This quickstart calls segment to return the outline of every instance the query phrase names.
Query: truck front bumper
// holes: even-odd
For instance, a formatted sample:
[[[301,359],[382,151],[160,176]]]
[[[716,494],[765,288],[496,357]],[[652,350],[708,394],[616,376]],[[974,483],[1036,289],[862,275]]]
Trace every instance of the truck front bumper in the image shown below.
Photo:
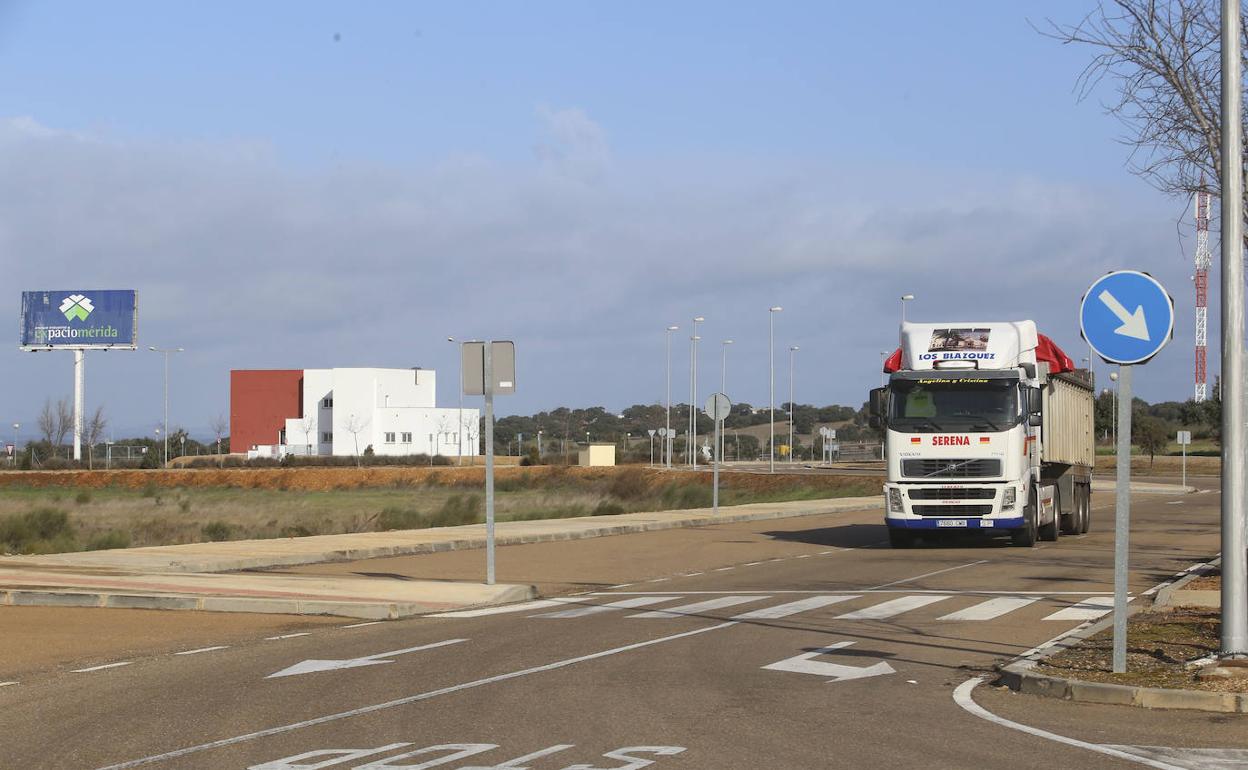
[[[905,484],[887,483],[884,487],[886,503],[886,523],[890,528],[914,530],[961,529],[1011,530],[1026,527],[1022,504],[1025,499],[1025,491],[1011,484]],[[1006,490],[1010,490],[1012,499],[1007,501]]]

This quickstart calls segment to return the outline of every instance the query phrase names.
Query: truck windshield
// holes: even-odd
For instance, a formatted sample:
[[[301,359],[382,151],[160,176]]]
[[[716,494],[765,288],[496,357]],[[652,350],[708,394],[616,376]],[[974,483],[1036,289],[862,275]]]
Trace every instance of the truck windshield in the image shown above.
[[[933,379],[895,380],[890,386],[889,428],[905,432],[942,432],[947,431],[994,432],[1007,430],[1017,424],[1020,418],[1018,406],[1018,384],[1016,380],[989,379]]]

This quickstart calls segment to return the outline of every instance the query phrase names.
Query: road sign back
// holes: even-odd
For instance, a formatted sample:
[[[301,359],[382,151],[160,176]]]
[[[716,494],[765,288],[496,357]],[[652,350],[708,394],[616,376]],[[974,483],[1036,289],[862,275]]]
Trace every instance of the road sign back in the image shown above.
[[[1080,324],[1083,337],[1106,362],[1127,365],[1143,363],[1155,356],[1172,338],[1174,319],[1173,300],[1163,286],[1149,275],[1136,271],[1115,271],[1096,280],[1085,294],[1080,307]]]

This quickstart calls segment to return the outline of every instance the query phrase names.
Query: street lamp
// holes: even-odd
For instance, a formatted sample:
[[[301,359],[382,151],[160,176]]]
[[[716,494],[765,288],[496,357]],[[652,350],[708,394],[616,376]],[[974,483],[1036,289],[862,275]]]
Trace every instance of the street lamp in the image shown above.
[[[775,470],[774,429],[774,320],[775,314],[782,311],[782,307],[778,306],[769,307],[769,472],[773,474]]]
[[[537,434],[537,443],[538,459],[539,463],[541,462],[542,452],[542,437],[543,431],[538,429]]]
[[[789,412],[790,431],[789,442],[789,461],[792,465],[794,454],[794,433],[795,415],[794,392],[794,353],[799,350],[799,346],[794,345],[789,348],[790,356],[790,389]]]
[[[915,294],[905,294],[900,296],[901,304],[901,310],[902,322],[906,323],[906,312],[905,303],[915,299]]]
[[[168,458],[168,386],[169,378],[168,374],[169,358],[169,354],[184,352],[184,348],[158,348],[154,346],[149,346],[149,351],[162,353],[164,357],[164,433],[165,437],[164,442],[164,462],[167,466]]]
[[[726,358],[728,347],[734,343],[734,339],[726,339],[721,342],[721,385],[720,392],[726,395]],[[720,430],[720,437],[719,444],[716,448],[718,452],[721,463],[723,459],[724,436],[724,432]]]
[[[687,450],[691,467],[697,468],[696,447],[696,378],[697,374],[696,357],[697,343],[700,339],[696,332],[698,323],[704,322],[704,317],[699,316],[692,318],[691,335],[690,339],[691,345],[691,386],[689,408],[689,437]]]
[[[674,442],[671,436],[670,414],[671,408],[671,332],[678,330],[678,326],[672,325],[665,329],[666,340],[666,433],[664,439],[667,455],[666,466],[669,470],[671,466],[671,453]]]
[[[463,369],[461,360],[459,378],[458,415],[457,419],[458,429],[458,454],[459,460],[457,465],[462,467],[463,445]],[[456,341],[454,337],[448,335],[447,339],[448,343],[454,344]]]

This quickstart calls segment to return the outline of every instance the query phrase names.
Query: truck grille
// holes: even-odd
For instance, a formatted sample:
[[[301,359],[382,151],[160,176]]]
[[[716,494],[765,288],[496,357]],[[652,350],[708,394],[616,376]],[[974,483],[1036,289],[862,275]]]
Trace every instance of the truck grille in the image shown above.
[[[967,517],[975,517],[991,515],[993,506],[989,505],[916,505],[912,506],[913,513],[920,516]]]
[[[913,500],[991,500],[995,498],[996,490],[991,488],[941,489],[937,488],[909,489],[909,498]]]
[[[974,459],[970,460],[954,458],[948,459],[902,459],[902,475],[909,477],[972,478],[993,477],[1001,475],[1001,461],[994,459]]]

